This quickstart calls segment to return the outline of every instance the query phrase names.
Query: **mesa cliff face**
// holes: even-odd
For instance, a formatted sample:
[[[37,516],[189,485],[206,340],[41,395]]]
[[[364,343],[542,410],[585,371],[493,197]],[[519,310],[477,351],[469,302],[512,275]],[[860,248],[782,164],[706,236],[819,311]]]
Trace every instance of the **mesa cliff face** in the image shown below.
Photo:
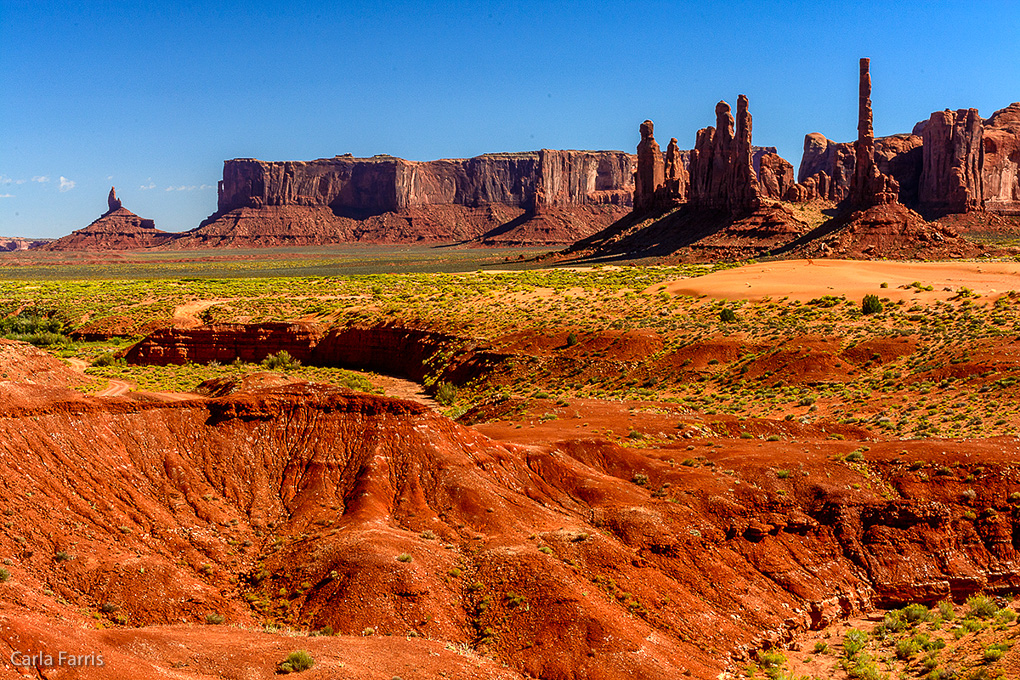
[[[219,187],[218,215],[244,207],[256,208],[275,205],[298,205],[327,206],[338,215],[360,217],[430,205],[461,205],[471,207],[499,204],[530,210],[552,205],[565,206],[596,204],[630,205],[633,167],[632,155],[613,151],[598,152],[542,150],[538,152],[490,154],[468,159],[416,162],[382,155],[367,159],[345,156],[306,162],[268,162],[251,159],[237,159],[224,162],[224,178]]]
[[[533,239],[555,243],[569,242],[600,229],[624,213],[632,201],[634,156],[617,151],[542,150],[534,152],[488,154],[472,158],[417,162],[385,155],[358,159],[350,155],[305,162],[269,162],[252,159],[232,159],[224,162],[224,178],[219,185],[218,210],[197,229],[187,232],[174,247],[201,245],[295,245],[344,242],[424,242],[480,239],[484,242],[528,243]],[[529,230],[527,222],[549,211],[557,217]],[[270,229],[263,236],[259,227],[261,221]]]

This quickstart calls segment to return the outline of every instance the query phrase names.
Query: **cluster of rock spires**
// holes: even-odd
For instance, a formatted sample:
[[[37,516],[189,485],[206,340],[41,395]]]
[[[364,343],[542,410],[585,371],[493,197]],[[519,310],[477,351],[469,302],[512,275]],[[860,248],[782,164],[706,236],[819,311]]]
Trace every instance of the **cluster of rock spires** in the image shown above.
[[[694,150],[680,151],[676,137],[671,139],[664,158],[654,137],[653,121],[647,120],[640,125],[641,140],[637,149],[637,171],[635,177],[634,209],[639,211],[685,203],[701,208],[725,210],[735,215],[750,212],[760,207],[762,196],[779,200],[793,183],[793,166],[778,155],[774,147],[756,147],[752,145],[752,121],[746,95],[739,95],[737,102],[737,118],[733,117],[729,104],[721,100],[716,107],[716,126],[698,130]]]

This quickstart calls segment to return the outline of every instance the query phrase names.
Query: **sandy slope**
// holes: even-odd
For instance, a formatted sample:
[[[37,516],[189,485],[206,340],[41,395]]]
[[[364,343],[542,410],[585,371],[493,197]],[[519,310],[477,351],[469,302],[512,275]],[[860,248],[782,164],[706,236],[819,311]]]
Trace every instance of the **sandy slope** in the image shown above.
[[[1003,262],[911,262],[808,259],[761,263],[717,272],[701,277],[680,280],[667,284],[665,290],[676,295],[710,296],[714,298],[759,300],[766,297],[787,297],[804,301],[823,295],[845,295],[851,299],[872,293],[895,300],[930,300],[951,298],[961,286],[966,286],[978,294],[995,296],[1010,290],[1020,290],[1020,263]],[[932,293],[900,288],[916,281],[934,288]],[[649,290],[655,292],[662,289],[661,283]],[[888,283],[888,288],[880,288],[882,283]]]

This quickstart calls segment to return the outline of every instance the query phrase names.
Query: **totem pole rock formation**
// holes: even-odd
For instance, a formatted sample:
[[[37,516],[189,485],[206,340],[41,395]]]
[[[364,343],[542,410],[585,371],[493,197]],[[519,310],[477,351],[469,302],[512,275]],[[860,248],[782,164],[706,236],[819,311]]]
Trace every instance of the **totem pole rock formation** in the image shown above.
[[[635,189],[634,204],[635,210],[642,210],[650,207],[654,204],[656,191],[665,183],[665,173],[663,157],[659,146],[654,137],[654,123],[650,120],[645,120],[640,127],[641,140],[637,147],[637,170],[635,180]]]
[[[897,202],[899,187],[897,181],[882,173],[875,163],[875,142],[873,130],[873,116],[871,98],[870,58],[860,58],[859,110],[858,137],[855,147],[855,166],[848,198],[849,206],[855,209],[866,209],[872,206]]]
[[[115,187],[111,187],[108,197],[108,213],[111,213],[116,210],[122,207],[122,203],[120,199],[116,195]]]

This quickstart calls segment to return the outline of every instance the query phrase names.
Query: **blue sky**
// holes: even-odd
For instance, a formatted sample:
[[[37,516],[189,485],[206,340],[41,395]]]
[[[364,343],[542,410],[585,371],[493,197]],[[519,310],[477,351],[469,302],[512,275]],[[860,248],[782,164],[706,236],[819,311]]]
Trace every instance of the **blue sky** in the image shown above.
[[[192,228],[216,209],[216,185],[225,159],[306,160],[350,152],[359,156],[386,153],[417,160],[543,148],[635,149],[640,121],[652,118],[662,147],[672,135],[689,149],[699,128],[714,124],[714,103],[749,95],[756,144],[777,146],[784,157],[798,164],[805,133],[820,132],[841,142],[856,137],[857,58],[872,57],[876,135],[906,132],[936,109],[977,107],[984,117],[1020,98],[1020,1],[811,2],[426,2],[63,2],[0,0],[0,235],[56,237],[86,225],[105,210],[108,187],[115,184],[126,207],[172,232]]]

